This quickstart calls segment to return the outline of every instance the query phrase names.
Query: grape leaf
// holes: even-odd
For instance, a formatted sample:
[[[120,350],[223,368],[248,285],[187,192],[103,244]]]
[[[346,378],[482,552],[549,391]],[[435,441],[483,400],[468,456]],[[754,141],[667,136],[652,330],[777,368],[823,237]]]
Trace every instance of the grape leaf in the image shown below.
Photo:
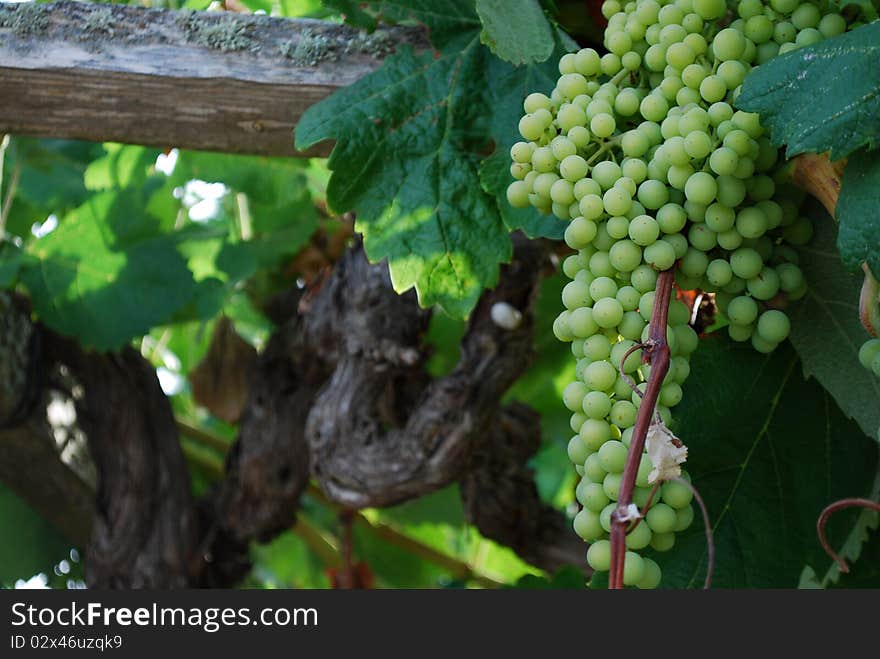
[[[87,189],[92,190],[103,190],[144,185],[161,150],[144,147],[109,143],[104,145],[107,152],[104,156],[91,162],[84,172],[84,182]]]
[[[436,57],[431,53],[415,54],[406,47],[387,60],[382,68],[307,110],[296,130],[296,147],[302,149],[326,139],[337,139],[328,164],[333,173],[328,186],[328,204],[337,211],[357,210],[356,229],[364,234],[366,252],[373,262],[388,257],[394,286],[399,293],[415,286],[422,306],[440,305],[452,316],[463,317],[471,310],[483,288],[496,283],[499,263],[511,257],[510,240],[492,199],[472,183],[478,179],[479,149],[485,146],[485,117],[482,103],[477,101],[485,84],[486,51],[480,46],[477,33],[471,33],[460,50]]]
[[[853,270],[858,269],[862,262],[867,261],[873,273],[880,273],[880,216],[877,211],[880,201],[880,159],[877,152],[869,152],[862,150],[852,155],[848,160],[844,173],[841,190],[835,212],[840,225],[837,245],[845,266]]]
[[[691,377],[686,383],[683,402],[676,411],[676,432],[689,448],[688,468],[708,507],[716,546],[714,587],[796,587],[804,566],[826,566],[828,561],[816,537],[816,518],[828,503],[846,496],[863,496],[870,491],[877,468],[877,446],[838,410],[832,399],[815,381],[802,379],[796,354],[785,344],[769,357],[711,334],[693,356]],[[679,535],[672,551],[655,555],[663,568],[663,587],[701,587],[706,569],[706,541],[699,513],[689,530]],[[843,518],[834,518],[828,526],[831,542],[838,546],[847,533]]]
[[[537,0],[526,0],[518,4],[515,11],[512,11],[508,0],[476,0],[476,10],[484,27],[481,37],[482,42],[488,46],[496,56],[515,65],[544,61],[550,56],[554,48],[553,34],[550,24]]]
[[[174,237],[157,235],[150,230],[158,221],[141,211],[140,196],[131,191],[98,193],[82,206],[68,214],[55,231],[29,245],[29,253],[37,259],[36,263],[27,262],[20,276],[31,295],[35,309],[43,321],[59,332],[76,336],[84,345],[102,350],[118,349],[133,337],[144,334],[153,326],[167,321],[193,297],[195,284],[183,258],[177,253]]]
[[[772,142],[779,147],[785,143],[788,157],[805,152],[822,152],[830,150],[833,159],[846,156],[862,146],[875,147],[880,136],[880,68],[876,65],[880,57],[880,23],[872,23],[837,37],[788,53],[760,66],[747,77],[736,106],[749,111],[760,113],[762,124],[769,129]]]
[[[867,542],[861,547],[861,552],[856,562],[852,565],[849,573],[840,575],[836,583],[837,588],[880,588],[880,530],[876,524],[876,513],[874,523],[865,529],[865,533]]]
[[[15,283],[20,269],[25,261],[26,257],[22,250],[13,243],[6,241],[0,241],[0,288],[9,288]]]
[[[810,245],[800,248],[800,262],[809,286],[806,296],[790,310],[792,324],[791,341],[801,358],[804,374],[808,377],[814,377],[834,398],[842,411],[857,422],[866,434],[873,437],[880,426],[880,382],[858,362],[858,349],[868,337],[859,319],[858,307],[861,281],[861,277],[849,273],[843,268],[835,244],[836,227],[833,221],[816,203],[809,212],[814,217],[815,235]]]
[[[0,485],[0,527],[11,534],[14,528],[15,541],[11,542],[11,535],[6,537],[6,541],[0,544],[0,585],[13,586],[17,579],[27,579],[41,572],[51,575],[54,564],[67,557],[70,545],[59,532],[14,493]]]

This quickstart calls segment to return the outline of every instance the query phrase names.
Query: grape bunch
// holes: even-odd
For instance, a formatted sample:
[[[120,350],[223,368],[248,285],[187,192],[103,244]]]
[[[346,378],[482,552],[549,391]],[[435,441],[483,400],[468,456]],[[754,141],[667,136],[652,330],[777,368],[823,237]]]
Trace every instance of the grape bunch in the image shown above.
[[[635,419],[651,366],[642,364],[638,344],[647,338],[658,272],[673,269],[678,289],[711,292],[734,341],[749,341],[758,352],[770,353],[791,331],[784,307],[807,292],[796,249],[812,239],[812,224],[798,212],[804,195],[785,180],[785,171],[756,114],[735,110],[736,99],[749,70],[778,55],[845,32],[848,23],[823,3],[803,3],[799,0],[666,0],[606,0],[601,9],[609,22],[604,34],[605,55],[589,48],[564,55],[558,63],[560,76],[551,94],[533,93],[525,98],[519,131],[523,139],[510,148],[512,181],[506,193],[512,207],[532,207],[569,222],[563,238],[575,252],[564,260],[563,271],[571,280],[562,291],[563,310],[553,324],[556,337],[571,344],[578,378],[564,389],[564,404],[572,413],[568,453],[582,479],[575,495],[583,507],[574,520],[576,532],[591,544],[587,560],[595,571],[607,570],[611,561],[608,535]],[[677,481],[664,482],[646,511],[652,465],[646,453],[641,459],[633,500],[644,516],[628,535],[623,584],[651,589],[660,583],[658,564],[635,552],[648,547],[664,552],[674,545],[674,533],[686,529],[693,518],[690,489]],[[661,389],[656,415],[667,427],[673,424],[671,410],[682,398],[682,385],[690,372],[689,357],[699,344],[685,304],[674,299],[669,306],[667,340],[673,358]]]

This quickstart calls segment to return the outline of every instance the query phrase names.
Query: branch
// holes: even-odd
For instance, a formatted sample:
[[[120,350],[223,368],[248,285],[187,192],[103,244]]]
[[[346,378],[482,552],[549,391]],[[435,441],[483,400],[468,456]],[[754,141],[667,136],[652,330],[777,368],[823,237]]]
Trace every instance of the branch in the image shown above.
[[[658,277],[649,331],[649,338],[643,349],[642,360],[651,365],[648,381],[638,412],[636,423],[628,452],[619,492],[617,507],[612,515],[611,544],[611,562],[609,578],[609,589],[619,589],[623,587],[623,572],[625,555],[626,517],[627,510],[632,502],[632,495],[648,429],[653,418],[662,383],[669,369],[670,353],[666,338],[668,310],[674,277],[673,269],[660,272]]]
[[[475,452],[468,472],[460,481],[466,519],[476,527],[482,535],[512,549],[526,561],[552,574],[563,567],[570,565],[577,566],[589,577],[590,571],[586,564],[582,541],[574,533],[570,523],[560,512],[541,501],[528,460],[541,445],[540,417],[533,410],[519,403],[514,403],[501,410],[492,426],[489,441]]]
[[[424,31],[417,28],[384,28],[369,36],[345,25],[312,20],[296,20],[222,12],[187,12],[66,1],[45,5],[0,3],[0,132],[45,137],[81,139],[277,156],[327,156],[331,145],[325,143],[305,153],[295,153],[291,133],[304,112],[311,106],[377,69],[398,43],[426,47]]]
[[[516,248],[513,262],[503,268],[497,289],[485,292],[470,319],[458,366],[450,375],[431,381],[423,370],[421,341],[429,315],[418,307],[413,291],[400,296],[393,292],[386,264],[369,267],[361,249],[347,255],[320,296],[332,309],[321,308],[321,337],[331,337],[343,331],[341,340],[316,345],[326,361],[338,360],[335,371],[315,401],[308,418],[306,430],[313,457],[313,472],[330,499],[350,508],[381,507],[414,498],[443,487],[461,477],[474,450],[486,441],[503,395],[528,365],[533,353],[531,308],[546,255],[542,244],[523,240]],[[521,325],[513,330],[502,329],[492,320],[491,309],[498,301],[507,303],[524,313]]]

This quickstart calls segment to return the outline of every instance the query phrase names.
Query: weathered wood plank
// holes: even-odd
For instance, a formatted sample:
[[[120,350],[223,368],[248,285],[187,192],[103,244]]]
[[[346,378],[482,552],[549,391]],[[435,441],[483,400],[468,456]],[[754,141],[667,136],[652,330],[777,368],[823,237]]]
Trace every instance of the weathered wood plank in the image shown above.
[[[185,12],[68,2],[45,5],[0,5],[0,133],[80,139],[264,155],[327,155],[330,145],[324,144],[304,154],[293,151],[293,128],[307,108],[377,68],[398,43],[423,47],[421,31],[396,27],[367,35],[343,25],[311,20],[294,20],[220,12]]]

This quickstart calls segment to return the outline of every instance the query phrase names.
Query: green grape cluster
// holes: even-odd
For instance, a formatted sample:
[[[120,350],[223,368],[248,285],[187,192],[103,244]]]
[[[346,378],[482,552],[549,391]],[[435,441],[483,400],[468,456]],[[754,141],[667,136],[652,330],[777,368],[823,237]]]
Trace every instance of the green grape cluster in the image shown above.
[[[774,56],[846,31],[846,21],[823,4],[786,0],[630,0],[606,0],[601,11],[608,18],[603,55],[588,47],[559,60],[560,77],[550,95],[534,92],[525,99],[519,129],[523,139],[511,148],[513,179],[506,194],[512,207],[534,207],[568,222],[564,241],[576,252],[564,260],[563,271],[571,280],[562,291],[563,310],[553,325],[557,338],[569,342],[577,363],[577,380],[564,389],[564,403],[572,413],[568,453],[582,479],[576,493],[583,508],[574,520],[577,533],[591,544],[587,560],[597,572],[609,569],[608,533],[635,418],[650,370],[633,346],[646,339],[658,272],[674,268],[679,289],[709,291],[729,321],[729,335],[766,354],[787,338],[791,324],[782,309],[805,294],[806,286],[795,249],[812,239],[812,224],[798,212],[803,195],[785,180],[778,153],[767,137],[757,115],[734,109],[736,99],[749,70]],[[686,529],[693,517],[688,487],[667,481],[640,523],[627,537],[624,584],[648,588],[660,583],[660,567],[635,552],[649,546],[660,552],[673,546],[675,532]],[[667,337],[673,359],[661,390],[657,413],[667,426],[690,370],[688,359],[699,343],[685,304],[674,300],[669,307]],[[641,510],[649,494],[650,460],[643,454],[633,499]]]

